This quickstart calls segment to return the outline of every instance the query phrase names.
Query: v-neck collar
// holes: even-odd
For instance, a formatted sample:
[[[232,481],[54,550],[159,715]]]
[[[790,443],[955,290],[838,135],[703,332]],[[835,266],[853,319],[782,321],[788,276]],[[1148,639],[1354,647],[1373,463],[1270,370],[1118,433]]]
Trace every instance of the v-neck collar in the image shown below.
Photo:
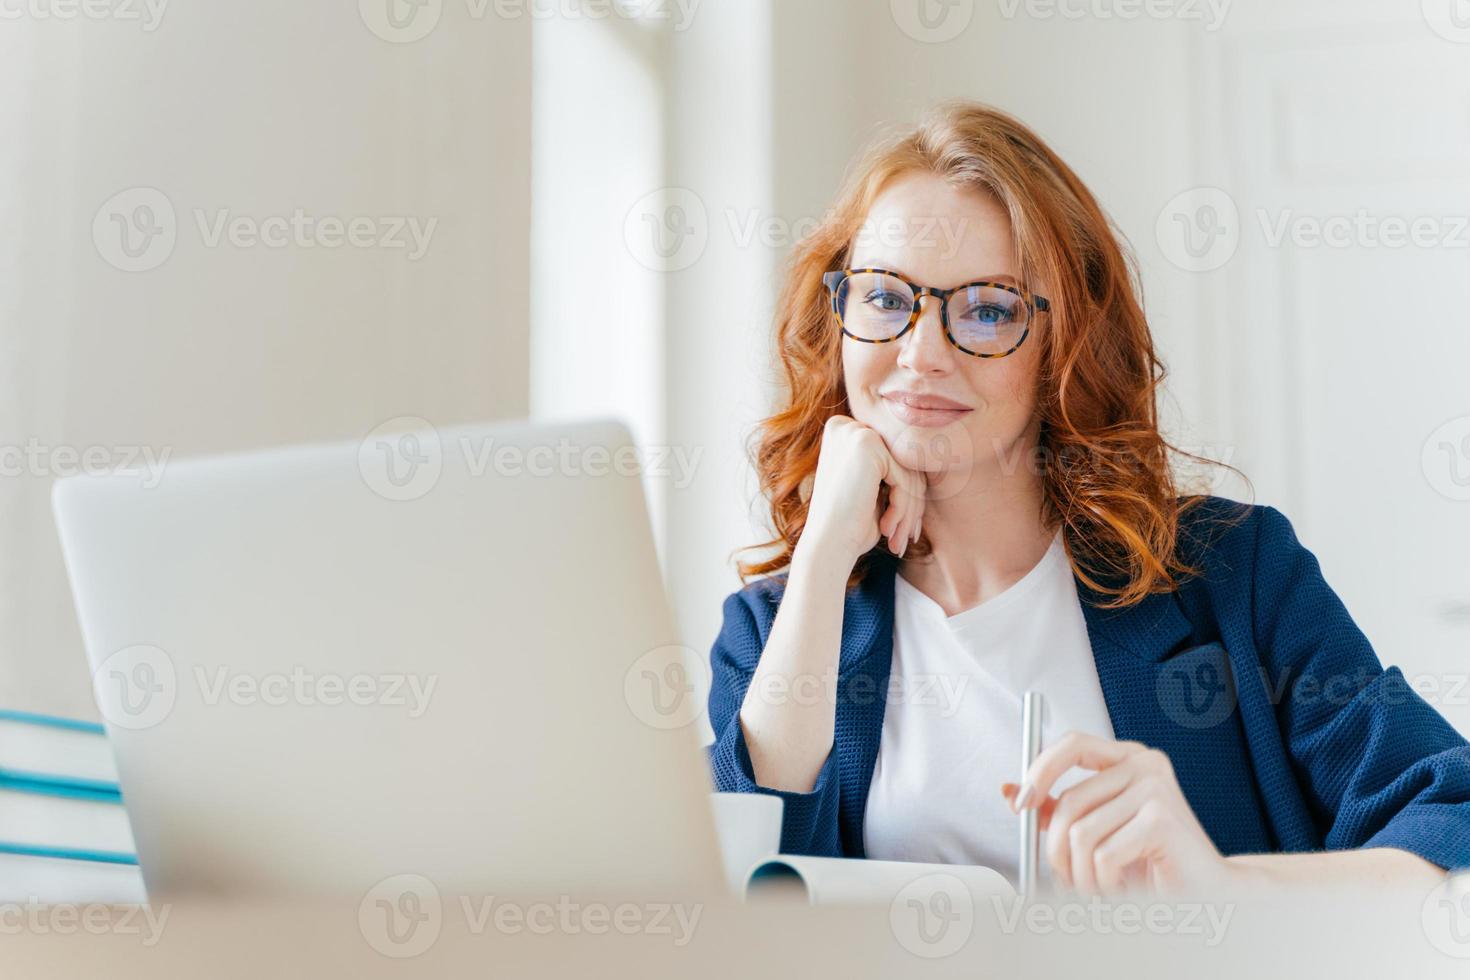
[[[1175,592],[1153,593],[1136,603],[1120,609],[1099,609],[1108,596],[1084,583],[1072,570],[1102,691],[1116,738],[1165,748],[1179,739],[1181,729],[1166,713],[1154,690],[1159,665],[1187,641],[1193,630]],[[845,599],[844,622],[853,633],[839,656],[839,676],[846,676],[853,689],[885,690],[892,669],[895,578],[899,559],[878,548],[865,578]],[[856,820],[856,846],[861,849],[863,816],[861,812],[876,760],[879,738],[857,740],[853,746],[861,784],[852,788],[853,802],[859,809]],[[881,732],[885,701],[878,697],[865,726]],[[1121,583],[1110,581],[1101,584],[1114,587]]]

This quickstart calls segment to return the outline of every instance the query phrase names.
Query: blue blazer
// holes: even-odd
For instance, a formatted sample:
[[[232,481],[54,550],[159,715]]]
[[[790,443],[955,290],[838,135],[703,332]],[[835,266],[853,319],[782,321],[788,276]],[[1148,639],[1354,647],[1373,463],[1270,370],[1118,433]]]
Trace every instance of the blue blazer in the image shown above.
[[[1210,497],[1180,520],[1180,555],[1204,573],[1123,610],[1095,609],[1106,598],[1076,580],[1100,683],[1116,738],[1137,741],[1168,753],[1185,797],[1221,854],[1310,851],[1389,846],[1410,851],[1447,870],[1470,866],[1470,745],[1411,688],[1397,667],[1383,668],[1370,644],[1324,579],[1314,554],[1299,542],[1288,519],[1275,508]],[[879,547],[864,581],[846,592],[837,672],[835,741],[810,793],[781,791],[757,785],[737,714],[778,609],[786,580],[785,573],[753,582],[723,602],[723,627],[711,650],[710,719],[716,738],[708,754],[718,790],[768,793],[783,798],[782,852],[864,858],[863,823],[869,786],[878,752],[892,652],[894,578],[899,562]],[[1242,507],[1250,514],[1232,526],[1220,522]]]

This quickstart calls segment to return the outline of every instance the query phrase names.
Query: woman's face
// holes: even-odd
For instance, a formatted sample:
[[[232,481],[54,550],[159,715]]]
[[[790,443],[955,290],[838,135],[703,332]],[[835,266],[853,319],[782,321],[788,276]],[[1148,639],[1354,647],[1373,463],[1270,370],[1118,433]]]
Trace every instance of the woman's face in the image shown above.
[[[985,358],[959,351],[945,338],[938,298],[922,296],[918,322],[899,339],[886,343],[866,343],[845,336],[843,340],[843,367],[847,397],[854,418],[877,431],[901,465],[927,474],[930,485],[958,494],[971,479],[1003,466],[1025,468],[1040,431],[1033,424],[1038,350],[1038,320],[1033,316],[1025,342],[1008,356]],[[979,280],[1020,281],[1008,217],[997,200],[979,192],[955,189],[933,175],[916,173],[894,179],[877,198],[853,246],[850,268],[874,267],[896,272],[918,285],[944,289]],[[958,407],[953,411],[923,411],[904,407],[904,397],[922,402],[939,398]],[[1032,283],[1029,287],[1044,297],[1044,284]],[[860,298],[849,295],[849,311]]]

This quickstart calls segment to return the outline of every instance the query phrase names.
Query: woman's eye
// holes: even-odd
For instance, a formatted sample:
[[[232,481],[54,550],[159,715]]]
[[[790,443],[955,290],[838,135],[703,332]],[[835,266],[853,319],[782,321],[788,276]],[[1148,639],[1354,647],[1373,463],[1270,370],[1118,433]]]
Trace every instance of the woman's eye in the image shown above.
[[[996,304],[982,304],[970,308],[964,315],[964,319],[976,321],[987,324],[1003,323],[1012,319],[1012,312],[1009,308]]]
[[[903,298],[891,292],[874,291],[868,294],[864,301],[885,312],[896,312],[906,309],[906,304]]]

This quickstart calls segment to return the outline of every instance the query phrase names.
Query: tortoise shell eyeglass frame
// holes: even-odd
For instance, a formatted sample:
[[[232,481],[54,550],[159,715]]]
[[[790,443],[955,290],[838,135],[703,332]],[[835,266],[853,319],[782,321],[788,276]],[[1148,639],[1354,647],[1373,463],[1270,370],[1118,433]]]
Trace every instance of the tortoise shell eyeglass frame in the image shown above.
[[[872,267],[832,270],[823,275],[822,280],[829,293],[831,309],[844,335],[860,342],[878,344],[894,342],[914,327],[921,313],[923,295],[935,296],[939,301],[941,320],[946,338],[954,348],[968,355],[983,358],[1001,358],[1013,353],[1027,340],[1035,313],[1050,312],[1050,303],[1046,298],[1026,292],[1010,284],[984,280],[969,282],[947,290],[919,285],[891,270]],[[948,303],[951,296],[966,289],[979,286],[1003,289],[1021,298],[1027,309],[1027,321],[1021,337],[1007,351],[994,353],[981,353],[965,349],[955,338],[949,324]],[[861,273],[875,273],[891,276],[906,285],[914,294],[914,303],[907,324],[891,337],[875,339],[861,337],[849,332],[843,322],[837,299],[842,286],[849,277]]]

